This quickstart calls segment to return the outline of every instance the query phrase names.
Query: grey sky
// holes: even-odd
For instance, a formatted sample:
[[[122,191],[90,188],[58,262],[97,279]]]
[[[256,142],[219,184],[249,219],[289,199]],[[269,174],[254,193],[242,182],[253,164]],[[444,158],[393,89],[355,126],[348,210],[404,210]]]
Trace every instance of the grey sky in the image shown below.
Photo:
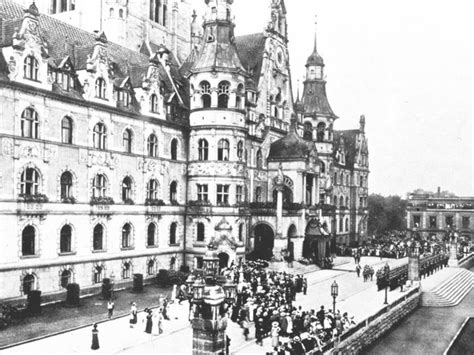
[[[316,14],[318,18],[318,51],[325,58],[328,96],[335,113],[340,117],[336,125],[337,129],[357,127],[360,113],[366,115],[369,141],[371,172],[369,181],[371,193],[404,195],[416,188],[436,190],[437,185],[461,195],[473,195],[472,103],[473,99],[472,73],[473,67],[472,59],[473,30],[470,16],[474,7],[467,1],[398,0],[394,1],[368,0],[287,0],[291,63],[294,83],[304,75],[304,64],[312,49]],[[234,5],[238,34],[260,32],[269,19],[269,0],[235,0]]]

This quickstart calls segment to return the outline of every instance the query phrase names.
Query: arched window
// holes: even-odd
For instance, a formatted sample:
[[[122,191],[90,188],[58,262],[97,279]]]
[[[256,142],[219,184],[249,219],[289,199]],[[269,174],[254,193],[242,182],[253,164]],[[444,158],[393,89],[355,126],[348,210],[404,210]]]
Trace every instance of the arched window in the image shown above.
[[[257,169],[262,169],[263,167],[263,157],[261,149],[258,149],[257,153],[256,154],[256,165]]]
[[[93,197],[96,198],[102,197],[106,197],[107,187],[106,185],[107,181],[105,175],[101,174],[97,174],[94,178],[93,183]]]
[[[342,185],[344,184],[344,176],[343,172],[341,172],[339,178],[339,184]]]
[[[61,133],[62,143],[68,144],[72,144],[72,140],[73,128],[72,119],[67,116],[62,119],[61,124]]]
[[[93,144],[94,148],[103,150],[106,149],[107,133],[106,126],[102,123],[98,123],[94,126],[93,135]]]
[[[148,138],[147,145],[148,156],[153,157],[157,157],[158,144],[158,140],[155,134],[151,134]]]
[[[218,161],[229,161],[230,146],[229,141],[225,139],[221,139],[218,143]]]
[[[236,108],[239,109],[243,109],[243,104],[242,106],[243,100],[244,96],[245,98],[245,93],[244,86],[243,84],[239,84],[237,88],[236,104]]]
[[[205,108],[210,108],[211,106],[211,97],[210,86],[209,82],[205,81],[204,81],[200,83],[201,93],[201,97],[202,107]]]
[[[198,157],[199,161],[207,161],[208,159],[208,148],[209,146],[207,140],[203,139],[200,139],[198,143]]]
[[[119,17],[122,18],[123,18],[124,14],[124,13],[123,9],[119,9]]]
[[[174,245],[177,244],[176,241],[176,237],[177,225],[176,223],[172,223],[170,227],[170,231],[169,242],[170,245]]]
[[[133,135],[131,130],[126,128],[123,134],[123,147],[125,152],[128,153],[132,153],[132,143]]]
[[[38,130],[39,126],[39,121],[37,112],[32,108],[26,108],[23,112],[21,118],[21,136],[23,137],[36,139],[39,138]]]
[[[155,260],[152,259],[147,262],[147,275],[149,275],[150,276],[155,274],[156,272],[156,264]]]
[[[115,13],[114,15],[114,8],[110,8],[109,11],[109,17],[114,17]]]
[[[320,164],[320,172],[324,174],[325,172],[326,174],[326,167],[325,163],[321,161]]]
[[[259,185],[257,188],[256,186],[255,193],[255,202],[263,202],[262,189]]]
[[[228,108],[229,96],[229,92],[230,84],[226,81],[224,81],[219,84],[218,89],[218,107],[221,108]]]
[[[122,201],[128,203],[126,202],[130,202],[132,197],[132,179],[128,176],[124,178],[122,182]]]
[[[175,137],[171,142],[171,160],[177,160],[178,150],[178,141]]]
[[[147,246],[156,246],[156,224],[154,223],[150,223],[147,230]]]
[[[22,281],[23,294],[28,295],[30,291],[35,290],[36,282],[35,276],[31,274],[26,274],[28,275],[25,275]]]
[[[63,271],[62,271],[60,279],[60,284],[62,288],[67,288],[67,286],[71,283],[72,279],[72,274],[70,270],[65,270]]]
[[[122,230],[122,238],[121,245],[123,249],[131,248],[132,244],[131,238],[132,228],[130,224],[128,223],[127,223],[123,225]]]
[[[345,205],[348,209],[350,205],[349,202],[349,197],[346,197],[345,201]]]
[[[325,137],[325,133],[326,127],[325,123],[321,122],[317,125],[317,142],[323,142]]]
[[[163,15],[162,24],[163,26],[167,26],[167,6],[165,3],[163,6]]]
[[[106,83],[104,79],[103,78],[99,78],[96,80],[95,87],[95,92],[96,98],[105,99],[106,97]]]
[[[178,182],[174,181],[170,184],[170,201],[173,203],[177,203],[177,183]]]
[[[274,117],[277,119],[279,119],[279,108],[276,106],[274,106]]]
[[[346,176],[346,185],[349,186],[350,184],[350,178],[349,174],[347,175]]]
[[[147,199],[152,200],[157,200],[158,198],[158,181],[154,179],[150,179],[147,185]]]
[[[153,113],[159,113],[159,102],[158,97],[156,94],[152,94],[150,100],[150,111]]]
[[[243,161],[244,146],[243,141],[239,141],[237,145],[237,157],[239,161]]]
[[[103,267],[98,265],[94,268],[93,279],[95,284],[98,284],[102,282],[103,276],[103,271],[104,271]]]
[[[100,224],[99,224],[95,226],[93,232],[93,250],[96,251],[102,251],[104,248],[103,237],[104,229],[102,225]]]
[[[339,205],[341,209],[344,205],[344,199],[342,195],[339,200]]]
[[[244,224],[240,223],[242,224],[239,224],[238,237],[239,242],[243,242],[244,238]]]
[[[339,232],[343,232],[343,226],[344,228],[343,223],[343,217],[340,217],[339,222]]]
[[[345,222],[345,228],[346,232],[349,232],[349,219],[346,219]]]
[[[22,234],[22,255],[25,256],[32,256],[36,254],[35,241],[36,243],[36,232],[34,227],[30,225],[28,225],[23,229]]]
[[[60,233],[60,253],[70,253],[72,250],[72,229],[70,225],[64,225],[61,230]]]
[[[23,172],[21,176],[20,190],[22,195],[36,195],[39,193],[40,177],[39,173],[36,169],[32,168],[26,168]]]
[[[338,199],[337,196],[334,196],[333,199],[333,204],[336,208],[337,206]]]
[[[304,123],[304,133],[303,138],[306,140],[311,141],[312,139],[312,134],[313,128],[311,122],[308,122],[308,121]]]
[[[39,65],[37,60],[34,56],[30,55],[25,58],[24,63],[24,77],[27,79],[31,80],[38,81],[38,75]]]
[[[73,197],[72,194],[72,186],[73,182],[72,175],[68,170],[61,175],[60,179],[61,195],[61,199],[67,199]]]
[[[202,223],[198,223],[197,226],[197,242],[204,242],[205,240],[205,225]]]

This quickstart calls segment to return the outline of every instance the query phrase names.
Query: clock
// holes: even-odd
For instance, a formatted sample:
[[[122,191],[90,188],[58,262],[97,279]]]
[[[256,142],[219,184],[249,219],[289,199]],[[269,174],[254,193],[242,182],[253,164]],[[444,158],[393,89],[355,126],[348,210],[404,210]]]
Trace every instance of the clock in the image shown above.
[[[284,67],[285,61],[285,56],[282,48],[281,47],[277,47],[276,51],[276,55],[275,59],[276,65],[279,69],[282,69]]]

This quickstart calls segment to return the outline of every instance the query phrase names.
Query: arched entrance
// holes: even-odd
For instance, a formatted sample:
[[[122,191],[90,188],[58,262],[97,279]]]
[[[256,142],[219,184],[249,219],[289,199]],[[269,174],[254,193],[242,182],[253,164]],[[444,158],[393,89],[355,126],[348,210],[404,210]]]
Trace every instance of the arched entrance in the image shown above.
[[[226,252],[222,252],[218,254],[219,261],[219,265],[220,269],[227,268],[229,263],[229,254],[225,253]]]
[[[297,230],[295,225],[293,224],[289,227],[287,235],[287,249],[289,253],[289,257],[293,260],[295,259],[294,252],[294,242],[291,240],[297,237]]]
[[[269,260],[273,257],[274,238],[274,234],[273,230],[269,225],[263,224],[258,224],[254,229],[255,245],[254,252],[256,257],[265,260]]]

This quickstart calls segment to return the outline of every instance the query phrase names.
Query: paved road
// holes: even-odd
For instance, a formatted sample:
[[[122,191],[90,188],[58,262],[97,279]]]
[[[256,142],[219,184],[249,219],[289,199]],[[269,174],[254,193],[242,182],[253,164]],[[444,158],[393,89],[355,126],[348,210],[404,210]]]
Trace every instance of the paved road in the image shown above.
[[[100,348],[96,353],[149,353],[172,354],[191,354],[192,331],[188,321],[188,306],[184,302],[183,305],[171,305],[169,313],[173,319],[164,323],[165,334],[154,336],[144,333],[145,324],[142,322],[144,315],[139,314],[139,323],[135,329],[130,329],[127,318],[116,319],[99,325],[99,332]],[[347,264],[339,265],[337,270],[323,270],[308,274],[308,295],[297,294],[296,305],[302,305],[304,309],[318,309],[323,303],[327,308],[332,306],[332,299],[330,295],[330,286],[336,279],[339,285],[340,294],[336,307],[355,316],[357,321],[365,318],[383,306],[383,292],[376,292],[375,281],[364,283],[362,278],[356,278],[354,261],[349,259]],[[90,352],[91,336],[91,328],[86,328],[23,345],[3,351],[4,354],[23,353],[83,353]],[[235,324],[229,321],[228,334],[231,339],[231,352],[242,354],[261,354],[265,350],[270,350],[269,339],[264,343],[264,347],[257,346],[253,340],[246,342],[243,338],[241,329]],[[377,258],[363,258],[362,265],[369,264],[376,269],[386,262]],[[406,262],[406,258],[402,260],[389,260],[391,267]],[[392,291],[389,299],[395,298],[399,291]]]

